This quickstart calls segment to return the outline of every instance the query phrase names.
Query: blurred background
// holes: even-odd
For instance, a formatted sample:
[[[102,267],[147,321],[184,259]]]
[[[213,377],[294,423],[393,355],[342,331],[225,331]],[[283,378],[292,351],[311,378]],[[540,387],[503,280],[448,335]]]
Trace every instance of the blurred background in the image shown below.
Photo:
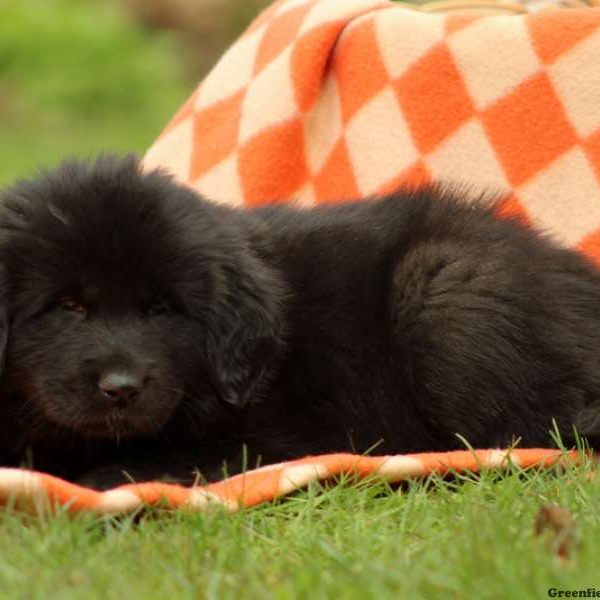
[[[270,0],[0,0],[0,186],[16,178],[32,174],[37,167],[54,165],[67,155],[91,156],[103,150],[144,152],[180,105],[232,41]]]

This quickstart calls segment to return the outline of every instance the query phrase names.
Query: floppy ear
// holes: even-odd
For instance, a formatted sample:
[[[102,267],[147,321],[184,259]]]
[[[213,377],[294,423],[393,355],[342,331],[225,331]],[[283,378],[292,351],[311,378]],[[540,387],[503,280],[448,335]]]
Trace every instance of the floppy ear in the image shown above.
[[[257,399],[270,380],[284,351],[283,285],[278,275],[257,259],[247,260],[236,269],[229,272],[225,293],[213,315],[211,333],[207,339],[209,356],[212,363],[216,386],[222,399],[235,406],[240,406]]]

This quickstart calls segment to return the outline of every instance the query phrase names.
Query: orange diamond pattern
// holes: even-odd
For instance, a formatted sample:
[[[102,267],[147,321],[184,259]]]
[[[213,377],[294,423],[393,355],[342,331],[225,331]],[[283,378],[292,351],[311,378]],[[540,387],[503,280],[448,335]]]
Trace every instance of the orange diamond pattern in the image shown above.
[[[438,144],[454,132],[473,115],[475,109],[449,49],[445,44],[440,44],[420,60],[395,82],[399,103],[405,114],[418,148],[424,155],[435,149]]]
[[[548,78],[543,72],[527,81],[483,113],[482,118],[491,143],[512,185],[517,187],[525,182],[568,150],[577,142],[575,133],[568,121],[561,104]],[[535,105],[535,114],[531,113]],[[538,102],[543,97],[543,103]]]
[[[362,107],[390,82],[390,77],[382,61],[378,48],[374,20],[369,20],[365,25],[341,37],[338,43],[339,50],[336,54],[333,70],[339,84],[342,115],[343,120],[346,124],[358,111]],[[356,64],[352,57],[363,52],[372,58],[366,70],[363,64]]]
[[[271,5],[234,44],[150,148],[144,160],[146,169],[161,167],[171,171],[177,179],[220,202],[246,206],[295,199],[307,205],[390,191],[402,185],[414,186],[436,179],[494,191],[506,199],[500,211],[547,230],[600,262],[600,105],[595,84],[600,57],[588,56],[600,47],[600,8],[572,9],[506,16],[439,15],[416,12],[390,0],[280,0]],[[516,70],[484,68],[487,63],[504,65],[497,57],[499,47],[507,56],[507,64],[528,66]]]

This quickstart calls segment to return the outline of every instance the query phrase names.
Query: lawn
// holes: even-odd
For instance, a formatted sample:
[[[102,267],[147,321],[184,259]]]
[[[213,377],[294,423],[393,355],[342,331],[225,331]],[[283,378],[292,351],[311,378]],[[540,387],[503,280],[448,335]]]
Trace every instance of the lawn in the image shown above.
[[[0,4],[0,186],[17,177],[28,176],[41,166],[52,166],[68,155],[89,156],[106,151],[143,153],[197,84],[185,71],[179,40],[172,34],[147,30],[131,21],[111,0],[2,0]]]
[[[559,475],[534,472],[446,481],[415,482],[399,493],[382,484],[342,485],[325,489],[316,485],[281,502],[234,515],[224,513],[157,515],[140,520],[68,519],[64,514],[37,522],[0,512],[0,594],[2,598],[114,598],[118,599],[187,598],[546,598],[548,588],[576,589],[600,586],[598,542],[600,538],[600,480],[588,464]],[[0,184],[33,172],[37,166],[54,164],[67,154],[89,155],[105,149],[143,152],[195,85],[183,71],[176,37],[146,30],[127,21],[109,2],[89,0],[8,0],[0,3]],[[567,563],[556,558],[549,533],[537,538],[533,526],[540,507],[554,504],[564,507],[574,516],[580,541]]]
[[[232,515],[219,511],[206,514],[154,514],[139,521],[83,518],[71,522],[64,514],[35,523],[4,514],[0,518],[0,586],[3,598],[258,598],[546,598],[549,588],[576,589],[600,586],[597,543],[600,533],[600,481],[589,464],[560,473],[517,472],[501,477],[490,472],[480,478],[468,477],[448,482],[435,477],[424,483],[413,483],[400,493],[383,484],[345,484],[325,489],[318,484],[283,501]],[[553,533],[535,534],[534,525],[540,507],[556,504],[568,509],[576,522],[578,542],[572,545],[568,562],[556,557]]]

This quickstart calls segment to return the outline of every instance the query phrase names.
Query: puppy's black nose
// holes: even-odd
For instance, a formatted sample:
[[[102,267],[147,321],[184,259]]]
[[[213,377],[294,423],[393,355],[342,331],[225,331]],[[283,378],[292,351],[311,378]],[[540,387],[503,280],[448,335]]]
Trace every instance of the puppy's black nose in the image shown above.
[[[126,372],[110,372],[102,375],[99,380],[98,385],[103,396],[108,400],[116,404],[123,405],[129,405],[135,402],[142,388],[142,381],[137,375]]]

